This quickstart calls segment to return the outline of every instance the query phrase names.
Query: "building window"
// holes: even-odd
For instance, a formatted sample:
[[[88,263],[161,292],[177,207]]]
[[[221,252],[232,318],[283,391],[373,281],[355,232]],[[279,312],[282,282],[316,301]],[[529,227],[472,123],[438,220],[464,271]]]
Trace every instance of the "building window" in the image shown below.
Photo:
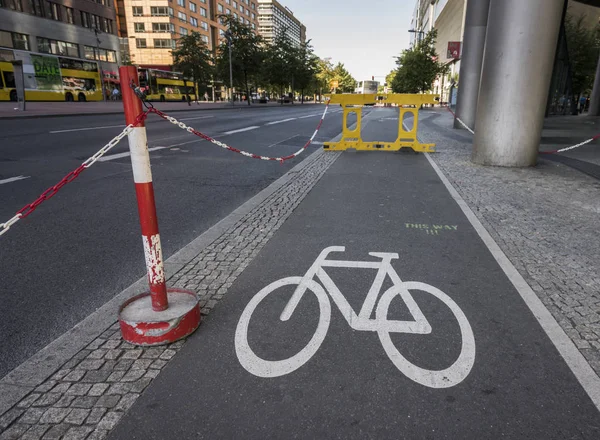
[[[152,32],[157,33],[166,33],[170,32],[171,28],[169,23],[152,23]]]
[[[134,31],[137,32],[145,32],[145,23],[141,23],[137,22],[135,23],[134,24]]]
[[[205,30],[208,30],[208,24],[206,22],[202,21],[201,24],[201,28]]]
[[[166,7],[151,7],[151,16],[168,16],[169,14],[168,8]]]
[[[178,17],[180,21],[186,22],[187,20],[187,15],[184,13],[180,11],[178,13]]]
[[[100,61],[111,62],[116,62],[116,52],[112,50],[103,49],[90,46],[84,46],[84,58],[89,59]]]
[[[220,37],[224,37],[225,33],[222,29],[219,29],[219,35]]]
[[[255,9],[255,4],[253,3],[252,2],[251,7],[254,11]]]
[[[203,17],[207,17],[207,11],[206,9],[201,7],[200,10],[200,15]]]
[[[198,20],[196,18],[192,17],[190,17],[190,24],[194,27],[198,27]]]
[[[222,5],[220,4],[217,5],[218,11],[219,13],[223,13],[224,9]]]
[[[57,55],[62,55],[75,57],[79,57],[78,45],[73,43],[37,37],[37,43],[38,51],[42,53],[49,53]]]
[[[202,41],[206,43],[207,44],[209,43],[209,39],[208,36],[204,35],[201,36]]]
[[[132,6],[133,16],[143,16],[143,7],[139,6]]]
[[[66,7],[66,17],[67,23],[72,24],[74,24],[74,9],[72,8]]]
[[[235,19],[239,18],[238,17],[238,15],[239,14],[235,13],[233,14]]]
[[[228,7],[226,10],[226,14],[230,15],[231,13],[231,11]]]
[[[251,13],[252,20],[255,20],[256,17],[254,12]]]
[[[40,16],[44,16],[44,13],[41,0],[30,0],[30,2],[31,12],[35,15]]]
[[[230,5],[231,4],[231,0],[225,0],[226,2],[226,4]]]
[[[185,7],[185,0],[177,0],[177,4],[182,7]]]
[[[172,7],[168,7],[168,14],[170,17],[174,17],[174,11]]]
[[[84,57],[87,59],[91,59],[91,60],[95,59],[95,48],[90,46],[84,46]]]
[[[188,34],[188,30],[185,28],[184,27],[180,27],[180,35],[183,36],[187,36]]]
[[[239,8],[240,13],[244,14],[242,13],[244,13],[244,8],[241,4]]]
[[[190,11],[195,12],[193,13],[197,12],[197,5],[195,3],[191,2],[189,2],[189,7]]]
[[[233,8],[236,9],[238,8],[238,5],[236,1],[233,1]]]
[[[29,50],[29,43],[27,35],[13,32],[0,31],[0,46],[11,47],[17,49],[25,50]]]
[[[251,27],[253,30],[257,28],[256,27],[254,23],[251,23]]]
[[[172,46],[171,40],[169,39],[154,39],[154,47],[157,48],[171,48]]]
[[[146,39],[142,38],[137,38],[136,41],[136,47],[139,48],[146,48],[147,46]]]
[[[81,19],[81,25],[86,28],[89,28],[90,26],[90,18],[88,13],[86,12],[81,11],[80,13]]]

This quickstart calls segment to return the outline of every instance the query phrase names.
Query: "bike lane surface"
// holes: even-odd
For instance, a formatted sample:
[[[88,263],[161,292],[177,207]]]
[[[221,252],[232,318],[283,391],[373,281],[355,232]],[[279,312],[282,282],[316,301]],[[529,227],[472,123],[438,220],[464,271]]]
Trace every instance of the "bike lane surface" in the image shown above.
[[[257,439],[377,438],[470,439],[600,439],[600,416],[595,406],[423,155],[376,153],[345,153],[337,160],[239,278],[174,359],[144,393],[111,434],[112,439],[236,438]],[[467,377],[455,384],[422,385],[401,372],[387,355],[376,331],[352,330],[329,293],[331,320],[323,342],[312,357],[293,372],[276,377],[259,377],[244,369],[236,353],[235,332],[245,308],[260,290],[279,279],[305,275],[325,247],[345,245],[345,252],[330,253],[329,260],[382,261],[368,252],[400,254],[390,265],[403,281],[423,282],[444,292],[456,304],[472,328],[475,344],[474,360]],[[321,317],[317,295],[307,290],[288,322],[278,319],[295,290],[293,284],[276,288],[255,308],[248,326],[248,344],[259,358],[275,361],[294,356],[313,339]],[[464,344],[457,319],[445,303],[425,291],[415,290],[410,293],[432,329],[430,334],[393,333],[389,339],[407,361],[427,370],[444,370],[455,362]],[[358,313],[375,278],[376,270],[353,267],[324,268],[350,306]],[[400,296],[393,297],[386,319],[412,321],[413,316]],[[388,275],[381,285],[380,297],[393,284]]]

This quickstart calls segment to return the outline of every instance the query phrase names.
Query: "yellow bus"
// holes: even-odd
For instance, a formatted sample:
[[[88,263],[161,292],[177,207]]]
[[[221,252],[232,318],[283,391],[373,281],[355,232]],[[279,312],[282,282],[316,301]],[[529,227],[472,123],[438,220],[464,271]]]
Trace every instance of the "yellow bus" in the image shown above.
[[[194,96],[194,87],[192,81],[184,77],[182,73],[146,68],[139,68],[138,73],[141,89],[145,91],[148,100],[163,101],[186,101],[188,92],[192,96]]]
[[[27,101],[99,101],[103,100],[100,72],[97,62],[75,58],[36,53],[27,51],[7,49],[0,49],[0,101],[17,101],[17,96],[15,85],[14,69],[11,61],[20,59],[23,63],[23,68],[25,88],[25,97]]]

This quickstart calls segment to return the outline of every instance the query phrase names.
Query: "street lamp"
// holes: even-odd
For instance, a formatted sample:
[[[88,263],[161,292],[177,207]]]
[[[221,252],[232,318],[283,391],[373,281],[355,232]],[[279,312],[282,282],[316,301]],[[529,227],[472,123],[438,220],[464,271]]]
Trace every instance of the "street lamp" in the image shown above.
[[[229,66],[230,80],[231,100],[232,106],[234,106],[233,85],[232,64],[232,42],[233,36],[230,29],[229,29],[224,33],[224,37],[227,39],[229,51]]]
[[[101,32],[96,28],[93,28],[96,38],[96,45],[98,56],[98,62],[100,70],[101,84],[101,90],[103,98],[103,101],[106,102],[106,96],[104,82],[104,76],[100,55],[100,50],[99,45],[101,40],[100,40],[98,36]]]

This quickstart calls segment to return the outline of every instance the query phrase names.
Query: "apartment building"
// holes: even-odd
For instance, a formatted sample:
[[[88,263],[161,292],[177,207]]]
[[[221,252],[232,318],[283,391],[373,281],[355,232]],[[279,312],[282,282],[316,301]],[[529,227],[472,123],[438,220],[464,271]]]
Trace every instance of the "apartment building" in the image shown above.
[[[117,35],[116,14],[113,0],[0,0],[0,47],[97,60],[101,62],[105,73],[117,72],[119,60],[119,40]]]
[[[306,27],[296,18],[291,10],[281,4],[276,0],[258,0],[259,28],[259,32],[267,42],[272,42],[275,37],[281,32],[285,32],[291,40],[297,46],[306,42]]]
[[[226,27],[220,23],[219,16],[228,14],[254,29],[258,29],[258,6],[256,0],[117,0],[119,35],[122,41],[122,47],[128,47],[131,62],[139,66],[170,70],[173,60],[171,52],[177,46],[177,39],[194,31],[200,33],[210,49],[215,50]]]

